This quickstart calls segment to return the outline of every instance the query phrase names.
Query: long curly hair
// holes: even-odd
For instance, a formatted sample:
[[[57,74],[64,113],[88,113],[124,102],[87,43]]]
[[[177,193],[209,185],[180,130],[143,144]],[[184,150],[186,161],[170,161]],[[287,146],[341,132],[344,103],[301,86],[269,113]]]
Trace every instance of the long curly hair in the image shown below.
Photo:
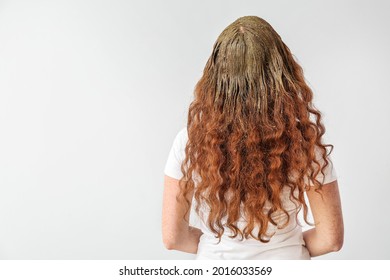
[[[243,238],[251,237],[265,243],[270,240],[267,230],[270,224],[283,228],[288,224],[290,217],[282,224],[273,218],[275,213],[287,213],[282,198],[282,190],[286,187],[291,189],[289,200],[298,202],[299,210],[303,209],[305,222],[309,223],[307,216],[308,210],[303,193],[310,188],[321,190],[322,183],[315,178],[320,172],[324,175],[324,170],[328,163],[326,146],[333,150],[333,145],[321,143],[325,130],[320,113],[312,103],[313,93],[305,81],[303,71],[279,35],[268,22],[256,16],[244,16],[236,20],[224,29],[214,44],[212,52],[205,66],[203,73],[194,90],[194,99],[189,106],[187,127],[188,139],[185,149],[185,158],[181,167],[183,175],[179,182],[180,188],[180,196],[186,200],[188,206],[187,215],[191,204],[187,194],[192,193],[197,202],[196,211],[199,215],[200,204],[206,205],[210,208],[207,224],[210,229],[220,241],[226,227],[233,231],[232,239],[239,235]],[[241,211],[245,215],[247,223],[244,229],[237,226]],[[315,150],[318,149],[325,163],[322,167]],[[258,235],[252,232],[256,225],[259,229]]]

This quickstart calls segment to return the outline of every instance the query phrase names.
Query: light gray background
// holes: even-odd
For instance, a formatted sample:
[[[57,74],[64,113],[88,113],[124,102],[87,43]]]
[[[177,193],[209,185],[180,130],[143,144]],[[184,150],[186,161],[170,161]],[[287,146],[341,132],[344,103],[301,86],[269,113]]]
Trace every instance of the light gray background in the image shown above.
[[[200,77],[215,40],[223,29],[241,15],[258,15],[271,23],[300,62],[315,94],[315,104],[323,113],[327,131],[325,139],[335,145],[333,160],[339,177],[345,220],[345,244],[342,251],[322,257],[326,259],[389,259],[390,211],[390,153],[387,146],[390,142],[389,81],[390,36],[389,1],[154,1],[95,1],[66,0],[62,1],[0,1],[0,259],[192,259],[194,255],[165,250],[161,237],[161,215],[164,165],[175,134],[186,124],[186,115],[195,84]]]

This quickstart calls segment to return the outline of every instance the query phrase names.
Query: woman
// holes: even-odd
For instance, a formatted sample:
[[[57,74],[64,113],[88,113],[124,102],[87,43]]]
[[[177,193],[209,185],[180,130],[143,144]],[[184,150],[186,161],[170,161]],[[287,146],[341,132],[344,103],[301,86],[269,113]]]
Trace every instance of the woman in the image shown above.
[[[215,43],[200,80],[195,87],[195,97],[189,108],[187,126],[178,133],[171,149],[165,168],[162,229],[165,248],[196,254],[196,259],[307,259],[339,250],[343,243],[343,221],[336,173],[330,157],[334,145],[322,143],[325,131],[320,112],[312,105],[313,93],[304,80],[303,70],[294,59],[289,49],[268,22],[256,16],[245,16],[236,20],[222,32]],[[296,216],[302,209],[306,223],[310,223],[307,216],[309,206],[314,218],[313,228],[304,232]],[[189,216],[192,204],[200,220],[200,229],[189,225]],[[305,201],[306,194],[310,205]],[[328,154],[327,147],[332,148]]]

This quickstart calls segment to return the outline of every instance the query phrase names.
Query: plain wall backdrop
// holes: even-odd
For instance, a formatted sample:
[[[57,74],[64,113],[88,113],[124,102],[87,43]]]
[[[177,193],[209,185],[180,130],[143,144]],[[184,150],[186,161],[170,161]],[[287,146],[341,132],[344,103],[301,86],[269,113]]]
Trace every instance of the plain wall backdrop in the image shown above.
[[[390,218],[390,153],[387,146],[390,142],[390,94],[389,90],[390,34],[389,1],[179,1],[72,0],[56,1],[0,1],[0,259],[192,259],[194,255],[164,249],[161,236],[161,216],[164,166],[175,135],[186,123],[188,105],[192,101],[194,86],[199,79],[217,37],[225,27],[240,16],[257,15],[267,20],[281,36],[305,71],[305,76],[315,95],[314,104],[323,114],[326,129],[325,140],[335,146],[332,157],[337,173],[342,198],[345,224],[345,243],[342,251],[319,257],[325,259],[390,259]]]

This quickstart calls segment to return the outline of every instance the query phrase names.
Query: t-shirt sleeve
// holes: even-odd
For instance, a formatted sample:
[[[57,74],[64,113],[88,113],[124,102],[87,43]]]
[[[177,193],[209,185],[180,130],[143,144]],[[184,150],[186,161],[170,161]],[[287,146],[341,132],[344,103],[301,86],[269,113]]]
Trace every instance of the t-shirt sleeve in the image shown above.
[[[329,154],[327,157],[328,163],[324,170],[324,176],[320,171],[316,178],[317,180],[323,184],[326,184],[334,181],[337,180],[337,175],[332,158]],[[325,164],[325,163],[324,159],[323,159],[319,149],[317,149],[317,158],[322,168]]]
[[[181,165],[185,157],[186,132],[187,133],[185,128],[183,128],[176,136],[174,140],[168,155],[164,170],[164,174],[168,176],[176,179],[179,180],[182,178],[183,174],[181,170]]]

